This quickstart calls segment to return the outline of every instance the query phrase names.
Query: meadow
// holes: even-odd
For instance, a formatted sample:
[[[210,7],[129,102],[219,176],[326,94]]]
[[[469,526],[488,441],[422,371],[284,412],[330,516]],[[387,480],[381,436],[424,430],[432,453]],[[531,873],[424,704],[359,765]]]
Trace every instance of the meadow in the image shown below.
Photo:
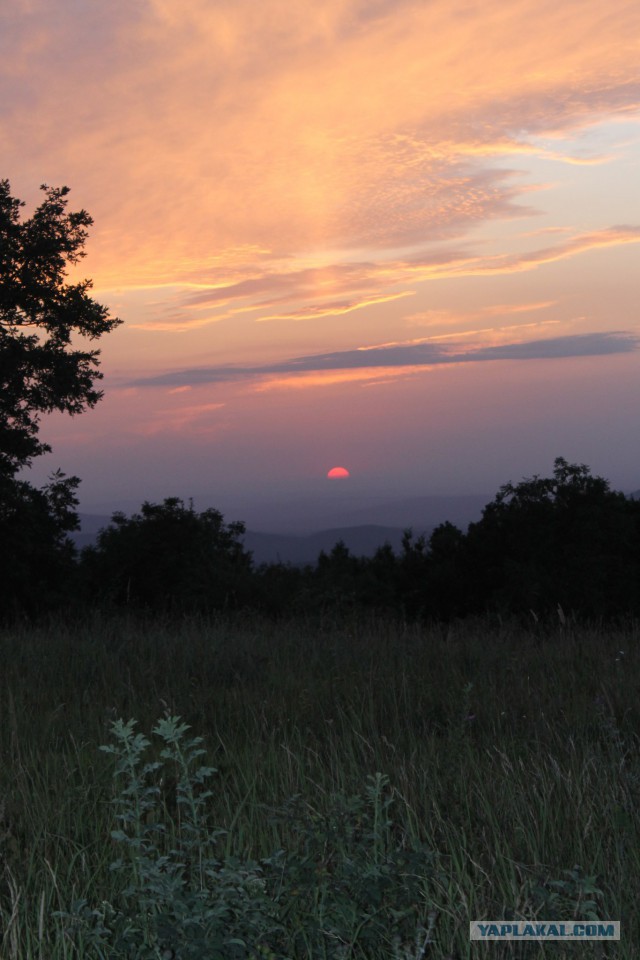
[[[511,622],[497,617],[428,625],[362,616],[272,621],[251,615],[171,620],[122,614],[0,627],[0,957],[4,960],[171,957],[411,960],[553,957],[637,958],[640,947],[637,883],[640,876],[639,623]],[[620,943],[469,943],[470,919],[620,919]],[[206,948],[201,931],[223,931],[235,930],[238,943]],[[144,770],[141,756],[162,765]],[[153,741],[147,751],[136,732]]]

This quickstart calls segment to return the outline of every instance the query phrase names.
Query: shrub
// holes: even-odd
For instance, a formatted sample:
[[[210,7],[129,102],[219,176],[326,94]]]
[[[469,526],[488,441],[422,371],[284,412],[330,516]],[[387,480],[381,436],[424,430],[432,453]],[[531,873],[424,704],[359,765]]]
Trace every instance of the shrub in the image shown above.
[[[135,722],[118,720],[111,725],[116,743],[102,748],[116,759],[115,776],[122,786],[115,802],[118,827],[111,836],[123,853],[111,866],[122,880],[119,899],[92,907],[84,900],[76,902],[65,916],[69,934],[78,947],[91,947],[92,955],[104,960],[154,960],[177,957],[181,960],[251,960],[254,945],[271,936],[277,927],[273,905],[265,893],[265,882],[259,865],[229,857],[221,859],[215,854],[224,831],[208,828],[205,802],[211,794],[205,785],[215,769],[199,764],[202,755],[201,738],[184,738],[189,728],[177,716],[159,720],[153,731],[164,743],[157,760],[145,760],[150,742],[144,735],[134,732]]]

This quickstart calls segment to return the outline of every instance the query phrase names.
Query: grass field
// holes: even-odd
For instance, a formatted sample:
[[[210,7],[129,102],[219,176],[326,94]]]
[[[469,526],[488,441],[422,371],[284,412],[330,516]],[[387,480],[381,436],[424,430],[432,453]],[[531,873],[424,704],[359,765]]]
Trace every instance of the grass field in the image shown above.
[[[640,868],[640,702],[640,624],[614,628],[563,623],[519,625],[490,620],[429,627],[362,619],[278,624],[249,618],[168,622],[96,617],[83,623],[4,627],[0,633],[0,955],[3,960],[54,960],[79,957],[171,957],[157,941],[127,955],[124,947],[72,936],[69,918],[57,916],[81,899],[95,909],[136,900],[123,892],[133,870],[148,892],[166,882],[168,868],[141,876],[138,869],[148,826],[162,818],[173,841],[188,825],[173,761],[148,779],[159,784],[154,808],[137,819],[138,834],[119,843],[110,836],[118,826],[113,756],[98,749],[111,741],[113,720],[134,718],[146,736],[163,716],[180,716],[204,742],[206,759],[218,771],[206,782],[212,794],[192,810],[225,833],[192,835],[191,853],[229,869],[230,889],[253,889],[267,904],[274,931],[249,947],[209,954],[191,943],[189,957],[396,958],[616,957],[630,960],[640,955],[640,914],[636,902]],[[583,919],[591,916],[623,922],[620,944],[470,944],[468,926],[471,919]],[[194,884],[189,865],[171,875]],[[250,909],[234,901],[233,916]],[[123,867],[110,869],[124,851]]]

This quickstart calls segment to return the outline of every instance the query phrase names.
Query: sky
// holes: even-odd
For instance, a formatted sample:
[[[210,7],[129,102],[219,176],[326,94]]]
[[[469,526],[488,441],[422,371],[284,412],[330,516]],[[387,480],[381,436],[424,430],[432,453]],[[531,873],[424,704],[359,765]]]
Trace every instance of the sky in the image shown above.
[[[70,278],[92,277],[94,297],[125,322],[100,342],[104,397],[96,408],[75,418],[55,414],[43,420],[41,435],[54,449],[30,470],[35,483],[57,467],[82,478],[81,507],[92,510],[180,495],[203,507],[353,491],[355,495],[494,494],[502,483],[549,473],[557,456],[588,465],[619,489],[640,489],[640,322],[640,4],[635,0],[482,0],[322,0],[16,0],[0,5],[0,174],[33,211],[41,184],[70,186],[69,209],[87,209],[94,219],[85,258]],[[350,471],[349,479],[326,479],[335,465]]]

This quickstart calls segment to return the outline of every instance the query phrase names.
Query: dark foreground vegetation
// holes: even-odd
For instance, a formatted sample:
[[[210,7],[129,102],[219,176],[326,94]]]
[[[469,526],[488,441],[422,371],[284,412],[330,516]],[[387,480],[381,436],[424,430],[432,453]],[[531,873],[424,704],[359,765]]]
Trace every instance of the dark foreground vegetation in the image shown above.
[[[265,958],[427,958],[638,957],[637,878],[640,874],[640,790],[638,677],[640,627],[603,628],[556,621],[522,626],[496,617],[429,627],[362,617],[284,622],[238,616],[164,620],[127,616],[5,627],[0,633],[3,666],[0,715],[0,957],[7,958]],[[622,920],[620,944],[470,944],[468,920],[513,918]],[[195,736],[203,736],[205,753],[196,757]]]

